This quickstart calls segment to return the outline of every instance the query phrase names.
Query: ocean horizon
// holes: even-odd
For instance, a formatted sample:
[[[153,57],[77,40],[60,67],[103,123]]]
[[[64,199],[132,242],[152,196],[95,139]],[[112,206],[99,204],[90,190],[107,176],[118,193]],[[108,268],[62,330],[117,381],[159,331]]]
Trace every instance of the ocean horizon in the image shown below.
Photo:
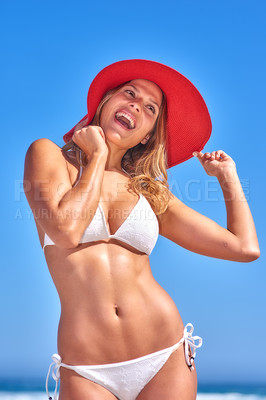
[[[198,383],[198,391],[197,400],[266,400],[266,382],[265,383],[237,384],[229,383]],[[45,389],[45,379],[37,379],[35,378],[31,380],[21,378],[17,379],[10,378],[8,379],[0,379],[0,400],[47,400]],[[52,396],[54,388],[53,380],[49,386],[50,393]]]

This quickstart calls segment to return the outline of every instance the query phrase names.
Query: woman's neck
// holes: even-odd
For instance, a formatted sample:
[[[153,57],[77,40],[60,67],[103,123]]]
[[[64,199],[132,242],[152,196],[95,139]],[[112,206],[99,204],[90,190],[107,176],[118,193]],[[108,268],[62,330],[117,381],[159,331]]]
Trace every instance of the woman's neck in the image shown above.
[[[122,159],[127,150],[128,149],[120,149],[115,146],[111,143],[107,143],[108,150],[109,150],[107,159],[106,161],[105,170],[116,171],[122,171],[121,162],[122,164]]]

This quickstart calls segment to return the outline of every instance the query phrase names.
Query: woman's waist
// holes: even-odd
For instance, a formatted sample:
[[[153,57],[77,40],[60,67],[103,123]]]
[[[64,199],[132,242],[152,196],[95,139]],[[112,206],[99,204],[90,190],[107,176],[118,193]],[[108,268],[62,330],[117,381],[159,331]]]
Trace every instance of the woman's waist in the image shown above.
[[[97,285],[91,285],[90,289],[86,290],[78,285],[74,290],[67,290],[61,303],[61,322],[69,323],[71,320],[71,325],[90,326],[93,324],[100,328],[106,328],[111,327],[124,328],[133,321],[156,323],[160,324],[162,320],[166,320],[177,317],[178,311],[174,302],[164,289],[153,279],[148,279],[143,282],[124,282],[124,286],[121,281],[115,285],[101,282]]]
[[[74,324],[82,324],[83,320],[90,326],[92,322],[99,326],[103,325],[103,328],[110,323],[111,327],[114,323],[126,324],[133,319],[143,319],[149,321],[159,321],[170,314],[170,318],[178,311],[174,302],[169,295],[158,283],[151,274],[150,268],[143,270],[142,274],[136,274],[132,272],[113,271],[112,268],[107,274],[107,270],[88,273],[90,276],[82,270],[73,274],[73,276],[64,280],[59,292],[61,303],[61,321],[70,321]]]
[[[62,309],[58,334],[58,349],[61,356],[71,363],[104,363],[117,362],[138,357],[161,349],[170,346],[182,337],[183,325],[180,315],[173,301],[163,290],[159,294],[155,287],[153,296],[147,293],[132,294],[126,299],[117,302],[109,301],[98,304],[94,303],[87,307],[83,304],[76,308]]]

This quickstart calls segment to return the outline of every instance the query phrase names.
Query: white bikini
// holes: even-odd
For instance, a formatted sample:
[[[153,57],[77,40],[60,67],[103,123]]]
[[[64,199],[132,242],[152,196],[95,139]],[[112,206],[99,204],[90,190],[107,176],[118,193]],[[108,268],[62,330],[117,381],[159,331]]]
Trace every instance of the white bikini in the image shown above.
[[[126,219],[114,234],[110,234],[107,227],[104,211],[99,203],[93,219],[85,231],[79,243],[85,243],[108,239],[114,239],[128,244],[140,251],[150,255],[156,243],[159,232],[158,220],[149,203],[145,197],[140,193],[138,201]],[[46,233],[44,239],[44,244],[43,248],[48,245],[54,245],[54,243]]]
[[[147,384],[158,372],[163,366],[173,352],[177,349],[184,343],[186,362],[189,368],[193,369],[193,363],[196,353],[196,348],[202,347],[202,339],[197,336],[192,336],[194,328],[190,323],[185,326],[183,338],[177,343],[170,347],[164,349],[132,360],[116,363],[97,365],[88,365],[74,366],[63,363],[61,358],[57,353],[52,356],[53,361],[50,365],[46,381],[46,391],[49,400],[53,400],[48,391],[48,381],[51,369],[52,371],[52,376],[56,382],[54,394],[54,400],[57,400],[57,388],[60,375],[60,366],[74,371],[85,378],[90,380],[104,387],[112,393],[120,400],[135,400],[138,395]],[[139,200],[123,223],[114,234],[109,234],[103,209],[99,204],[92,220],[81,238],[80,243],[84,243],[107,239],[114,239],[128,244],[140,251],[149,255],[154,247],[158,237],[159,231],[158,220],[149,203],[144,196],[140,194]],[[54,245],[54,243],[45,233],[44,244],[43,248],[48,245]],[[198,344],[194,343],[198,340]],[[81,169],[79,176],[81,176]]]
[[[156,375],[166,362],[172,353],[184,343],[186,363],[190,369],[194,369],[192,364],[196,354],[196,348],[202,347],[202,339],[197,336],[192,336],[194,328],[190,323],[185,326],[183,338],[177,343],[172,346],[156,352],[138,358],[123,362],[99,365],[84,365],[74,366],[63,363],[61,358],[57,353],[52,356],[53,361],[50,365],[46,381],[46,391],[49,400],[53,400],[48,391],[48,382],[51,369],[52,371],[52,376],[56,382],[54,394],[54,400],[57,400],[57,389],[60,376],[60,366],[74,371],[85,378],[90,380],[102,386],[111,392],[120,400],[135,400],[141,391],[154,376]],[[198,340],[198,344],[194,343]]]

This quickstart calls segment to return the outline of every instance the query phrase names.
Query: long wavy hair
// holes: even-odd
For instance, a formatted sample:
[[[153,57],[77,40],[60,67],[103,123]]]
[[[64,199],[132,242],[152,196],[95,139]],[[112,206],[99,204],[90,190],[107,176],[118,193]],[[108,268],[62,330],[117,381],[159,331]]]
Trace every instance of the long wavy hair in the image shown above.
[[[140,193],[144,195],[157,215],[161,214],[166,210],[171,194],[169,190],[167,171],[166,136],[166,116],[167,107],[166,98],[163,92],[162,103],[160,107],[158,116],[148,141],[144,144],[140,143],[133,147],[127,150],[122,159],[121,164],[122,168],[128,173],[131,178],[128,184],[128,190],[138,194]],[[122,87],[130,81],[128,81],[106,92],[103,97],[98,106],[94,117],[89,125],[100,126],[101,113],[104,106],[113,95]],[[82,167],[86,167],[86,156],[78,146],[71,140],[62,147],[62,151],[74,150],[76,160]]]

